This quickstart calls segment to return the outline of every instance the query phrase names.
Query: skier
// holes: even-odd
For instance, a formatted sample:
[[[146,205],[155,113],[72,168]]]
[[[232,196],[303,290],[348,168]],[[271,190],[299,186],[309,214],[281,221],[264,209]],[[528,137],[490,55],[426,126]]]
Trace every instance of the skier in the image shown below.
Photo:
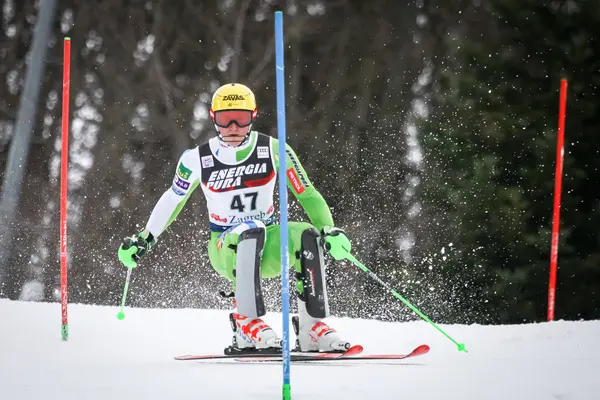
[[[273,197],[279,162],[277,139],[251,130],[257,115],[257,107],[254,94],[248,87],[239,83],[229,83],[218,88],[212,98],[210,115],[218,134],[198,147],[184,151],[179,160],[171,187],[162,196],[155,205],[143,231],[125,240],[118,250],[118,258],[128,268],[135,268],[139,260],[156,244],[158,238],[177,216],[194,190],[200,185],[206,199],[211,231],[208,252],[211,265],[219,274],[233,282],[233,302],[238,311],[230,314],[230,321],[234,332],[232,345],[225,351],[280,351],[281,340],[270,326],[260,318],[266,314],[260,278],[272,278],[280,275],[280,226],[274,223],[275,210]],[[311,222],[288,222],[289,240],[289,258],[295,269],[298,316],[291,319],[297,337],[295,350],[305,352],[343,352],[351,345],[322,320],[330,315],[326,288],[323,249],[330,251],[335,260],[352,248],[343,230],[335,227],[330,210],[325,200],[312,184],[292,148],[286,146],[287,186],[302,206]]]

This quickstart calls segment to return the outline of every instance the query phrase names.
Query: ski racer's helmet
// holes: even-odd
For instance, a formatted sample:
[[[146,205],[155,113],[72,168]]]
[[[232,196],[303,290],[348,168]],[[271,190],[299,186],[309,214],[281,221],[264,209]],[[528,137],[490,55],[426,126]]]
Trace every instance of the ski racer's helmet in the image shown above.
[[[217,131],[218,138],[224,143],[226,143],[219,131],[219,127],[226,128],[235,122],[239,128],[248,127],[246,138],[242,143],[245,143],[248,138],[251,131],[252,124],[255,120],[257,115],[257,109],[255,97],[252,91],[245,85],[238,83],[229,83],[218,88],[213,95],[210,110],[210,117],[214,124]]]

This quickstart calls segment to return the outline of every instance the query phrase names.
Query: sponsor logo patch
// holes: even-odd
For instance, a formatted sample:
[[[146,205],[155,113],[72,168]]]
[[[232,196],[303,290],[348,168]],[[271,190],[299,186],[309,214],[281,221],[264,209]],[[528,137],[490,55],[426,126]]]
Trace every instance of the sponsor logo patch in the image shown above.
[[[182,179],[178,176],[176,176],[174,182],[175,185],[180,188],[184,190],[188,190],[190,186],[190,184],[189,182]]]
[[[209,156],[203,156],[201,160],[202,162],[202,167],[207,168],[213,167],[214,165],[214,160],[212,155],[207,155]]]
[[[186,167],[185,166],[182,162],[180,162],[177,171],[177,175],[183,179],[189,179],[189,178],[191,175],[192,171]]]
[[[223,100],[226,101],[243,101],[245,100],[244,96],[236,94],[230,94],[232,95],[227,95],[223,97]]]
[[[215,220],[222,223],[227,223],[228,221],[228,219],[220,216],[214,213],[211,213],[210,216]]]
[[[186,193],[187,192],[183,191],[180,189],[174,184],[173,184],[171,189],[178,195],[181,196],[185,195]]]
[[[290,158],[291,162],[299,177],[299,179],[303,186],[306,188],[310,187],[308,181],[303,174],[296,157],[288,150],[286,150],[286,155]]]
[[[303,193],[305,189],[301,184],[298,178],[294,169],[292,168],[291,168],[287,170],[287,174],[288,178],[297,194],[299,194]]]
[[[265,146],[258,146],[257,149],[257,156],[259,159],[268,158],[269,158],[269,148]]]

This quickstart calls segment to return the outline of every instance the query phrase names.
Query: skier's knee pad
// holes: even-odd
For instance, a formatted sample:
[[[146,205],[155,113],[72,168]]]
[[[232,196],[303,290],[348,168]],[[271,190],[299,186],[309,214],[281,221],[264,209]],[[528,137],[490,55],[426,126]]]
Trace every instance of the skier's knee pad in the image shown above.
[[[235,277],[235,297],[238,313],[248,317],[255,318],[265,315],[265,308],[261,284],[261,259],[266,237],[266,228],[264,224],[257,221],[243,223],[248,227],[239,233],[239,241],[236,250],[236,264],[234,273]]]
[[[320,236],[318,232],[313,226],[303,232],[301,236],[301,246],[300,250],[296,255],[300,260],[300,271],[296,271],[297,291],[299,300],[304,301],[306,305],[306,309],[309,315],[314,318],[324,318],[329,316],[329,308],[326,289],[325,272],[325,266],[322,247],[319,242]]]

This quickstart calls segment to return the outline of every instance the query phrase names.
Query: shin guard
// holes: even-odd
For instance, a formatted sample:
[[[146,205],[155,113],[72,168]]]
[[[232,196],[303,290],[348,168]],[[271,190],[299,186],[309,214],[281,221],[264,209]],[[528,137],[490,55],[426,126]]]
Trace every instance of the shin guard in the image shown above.
[[[236,284],[235,297],[238,313],[251,318],[258,318],[266,314],[262,291],[261,280],[261,257],[265,241],[265,229],[261,227],[247,229],[240,234],[236,252],[236,263],[235,274]]]
[[[326,289],[325,274],[325,267],[322,248],[319,241],[320,236],[318,231],[314,227],[304,231],[301,236],[301,249],[296,255],[300,262],[300,270],[296,269],[296,283],[298,298],[306,303],[306,312],[313,318],[325,318],[329,316],[329,308]]]

